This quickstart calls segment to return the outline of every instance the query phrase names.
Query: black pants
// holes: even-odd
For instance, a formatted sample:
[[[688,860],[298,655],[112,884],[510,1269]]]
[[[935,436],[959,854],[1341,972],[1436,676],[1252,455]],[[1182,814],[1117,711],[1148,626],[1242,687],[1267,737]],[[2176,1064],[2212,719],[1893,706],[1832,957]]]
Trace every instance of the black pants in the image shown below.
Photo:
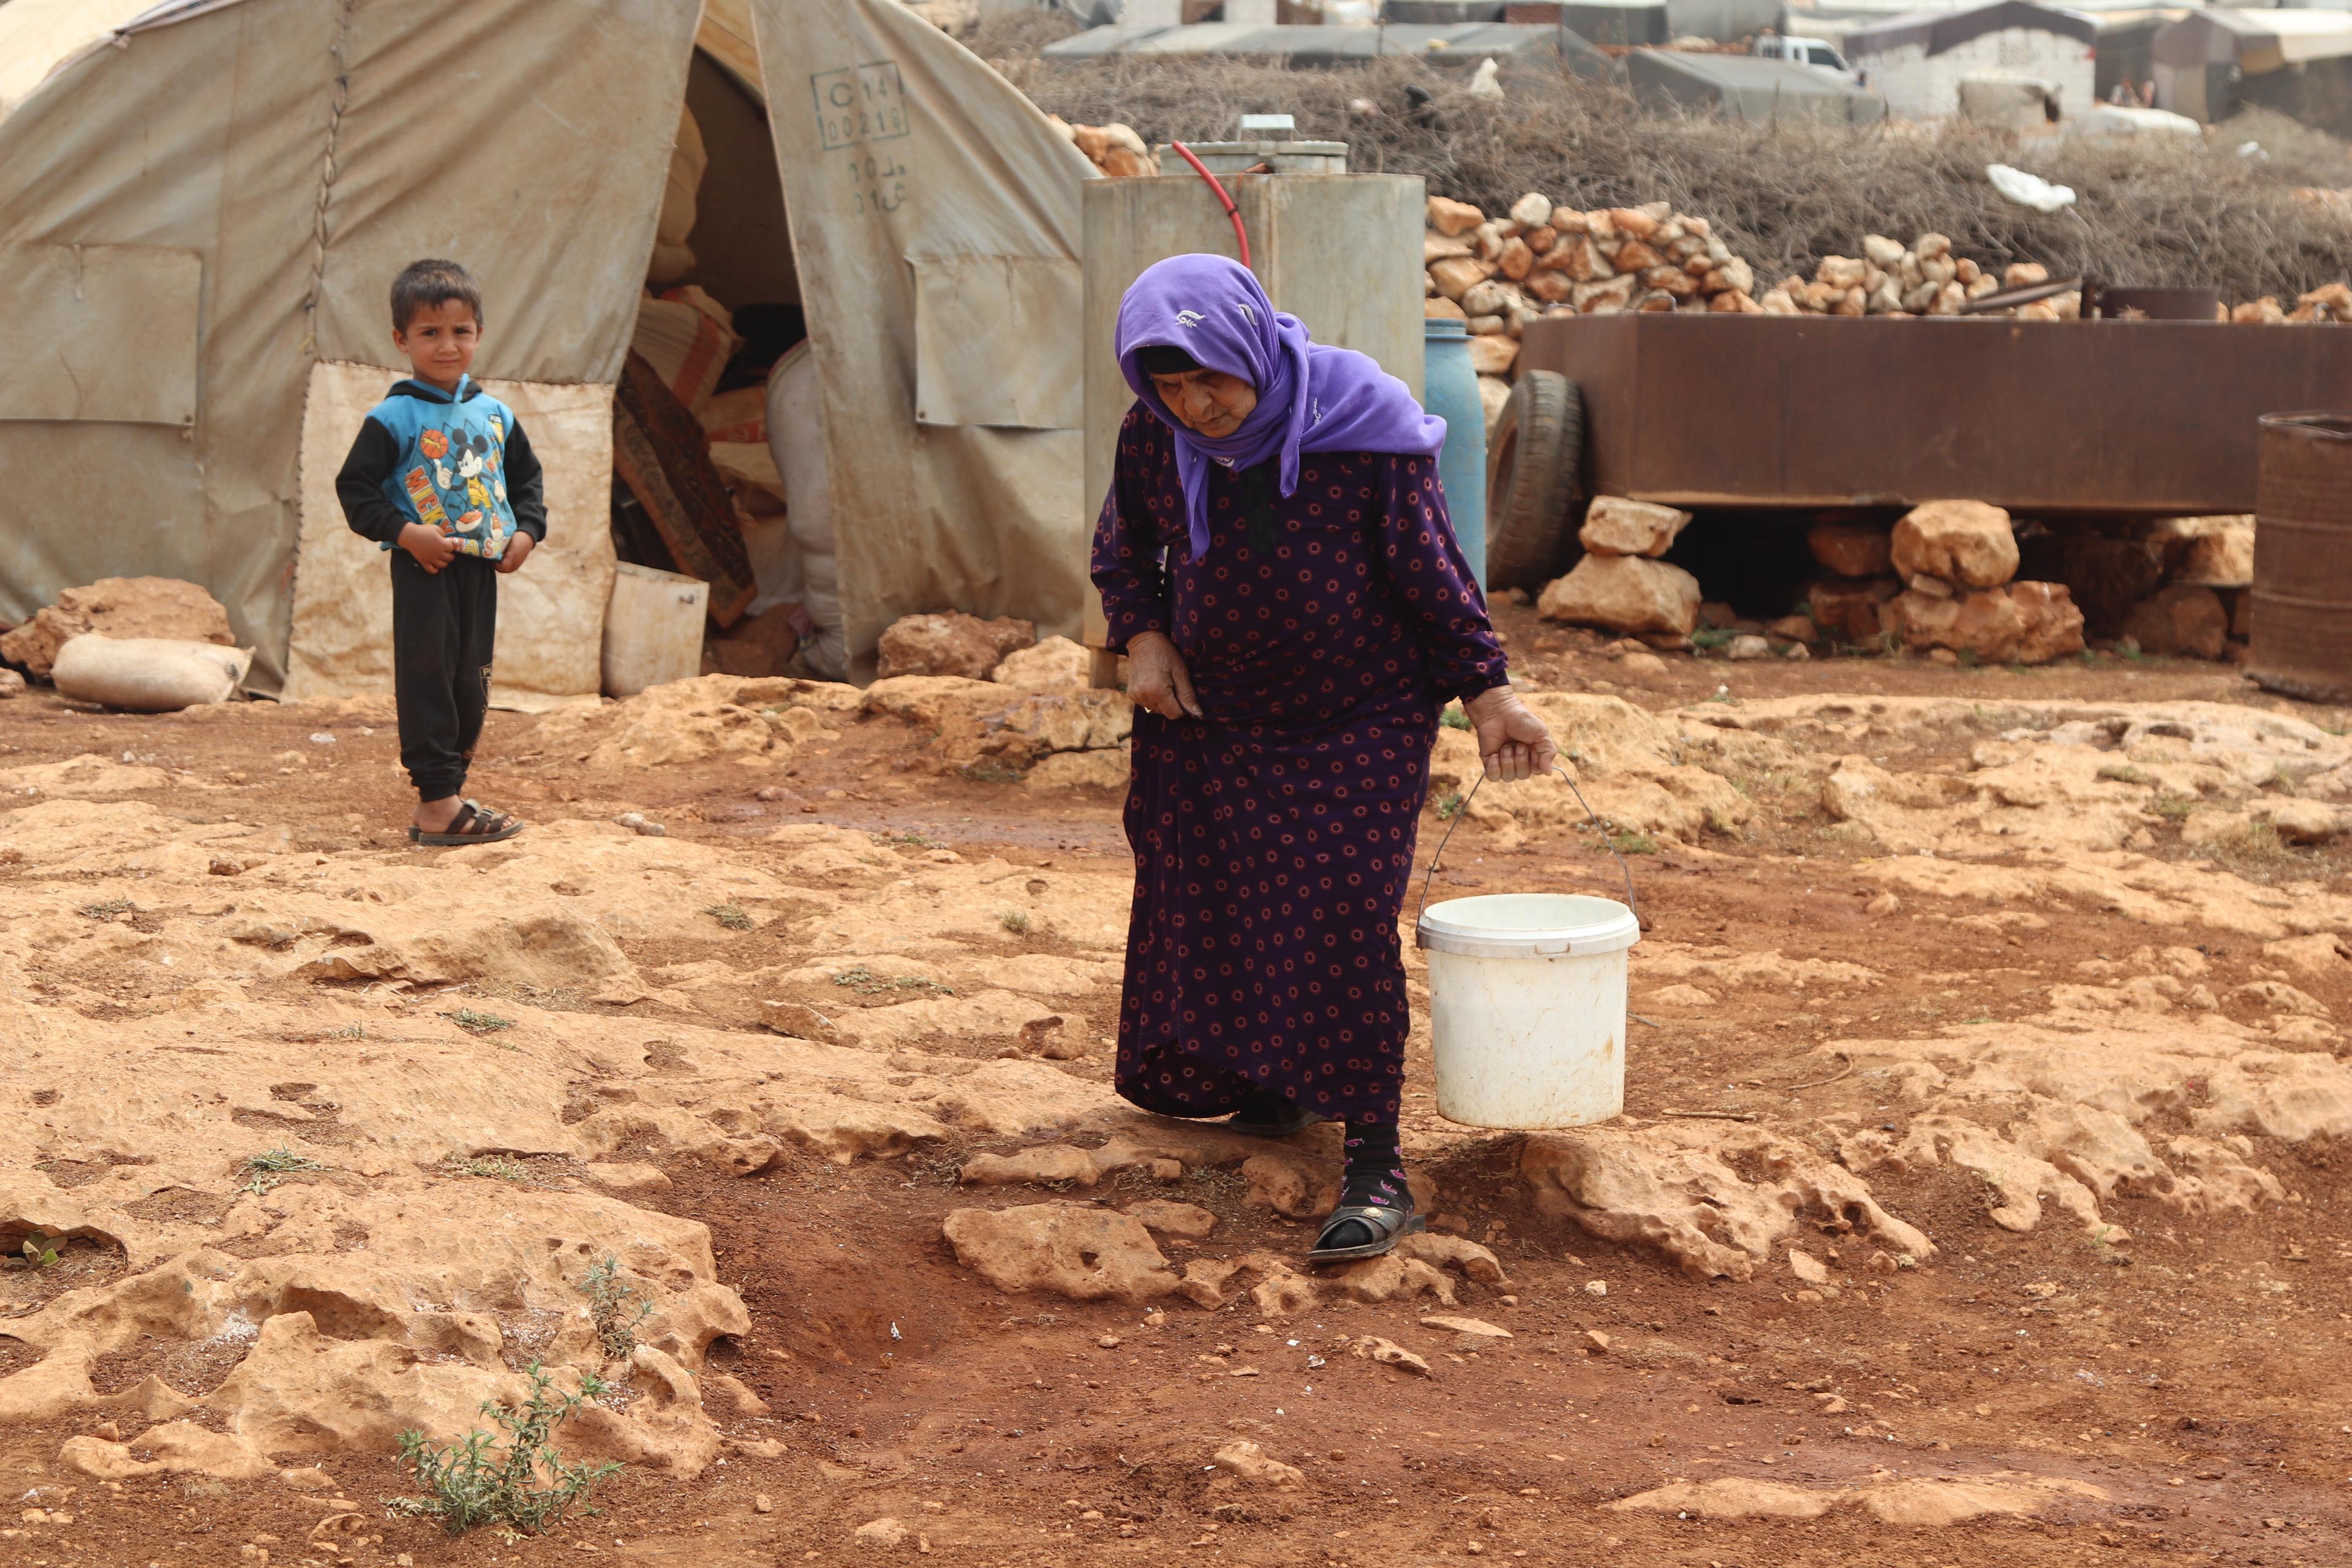
[[[391,552],[395,696],[402,760],[422,801],[440,799],[461,793],[487,710],[496,626],[498,574],[494,563],[471,555],[457,555],[436,574],[428,574],[404,550]]]

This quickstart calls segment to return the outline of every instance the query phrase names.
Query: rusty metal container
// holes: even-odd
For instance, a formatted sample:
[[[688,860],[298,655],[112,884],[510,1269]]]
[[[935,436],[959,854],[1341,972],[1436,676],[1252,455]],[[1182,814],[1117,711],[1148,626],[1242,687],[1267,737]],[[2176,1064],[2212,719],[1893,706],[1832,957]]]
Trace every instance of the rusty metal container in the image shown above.
[[[2352,413],[2270,414],[2260,420],[2257,522],[2249,673],[2258,684],[2294,698],[2336,703],[2352,702]]]
[[[1541,319],[1527,325],[1517,367],[1561,373],[1580,388],[1586,438],[1583,491],[1692,507],[1810,509],[1973,498],[2026,517],[2202,515],[2254,510],[2258,419],[2279,409],[2352,407],[2352,330],[2230,327],[2205,321],[2020,321],[2005,319],[1626,313]]]

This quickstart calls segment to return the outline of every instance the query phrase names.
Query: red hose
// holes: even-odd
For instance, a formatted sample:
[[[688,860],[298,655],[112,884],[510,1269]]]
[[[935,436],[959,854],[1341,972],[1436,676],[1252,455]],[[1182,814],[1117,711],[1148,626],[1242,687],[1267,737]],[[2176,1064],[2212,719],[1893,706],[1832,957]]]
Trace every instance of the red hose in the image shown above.
[[[1248,239],[1235,204],[1221,182],[1181,141],[1171,141],[1171,145],[1207,183],[1223,205],[1235,232],[1240,263],[1246,268],[1253,269]]]

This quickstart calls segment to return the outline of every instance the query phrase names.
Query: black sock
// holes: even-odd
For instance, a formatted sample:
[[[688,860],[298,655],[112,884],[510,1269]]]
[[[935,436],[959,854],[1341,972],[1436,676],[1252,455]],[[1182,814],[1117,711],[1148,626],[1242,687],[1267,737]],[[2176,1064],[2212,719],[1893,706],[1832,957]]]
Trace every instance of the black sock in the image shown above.
[[[1293,1103],[1286,1095],[1254,1085],[1244,1088],[1234,1116],[1237,1121],[1255,1124],[1273,1124],[1286,1121],[1294,1112]]]
[[[1347,1128],[1341,1205],[1398,1207],[1411,1207],[1412,1200],[1402,1162],[1399,1124],[1393,1121],[1381,1122],[1350,1121]]]

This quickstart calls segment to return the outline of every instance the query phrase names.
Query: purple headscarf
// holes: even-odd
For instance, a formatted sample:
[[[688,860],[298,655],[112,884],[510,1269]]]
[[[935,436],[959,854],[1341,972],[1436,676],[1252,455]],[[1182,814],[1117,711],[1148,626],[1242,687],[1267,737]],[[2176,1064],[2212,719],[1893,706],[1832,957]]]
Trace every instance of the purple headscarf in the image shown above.
[[[1364,353],[1311,342],[1307,328],[1295,317],[1276,312],[1255,277],[1230,258],[1190,253],[1164,259],[1147,268],[1125,292],[1117,320],[1116,348],[1126,382],[1172,434],[1194,560],[1209,550],[1206,469],[1212,459],[1234,469],[1251,468],[1279,453],[1279,493],[1296,493],[1301,452],[1365,452],[1420,456],[1437,454],[1445,439],[1445,422],[1423,411],[1405,385]],[[1257,406],[1233,434],[1213,439],[1193,433],[1165,405],[1137,361],[1139,350],[1162,345],[1181,348],[1202,367],[1244,378],[1257,391]]]

